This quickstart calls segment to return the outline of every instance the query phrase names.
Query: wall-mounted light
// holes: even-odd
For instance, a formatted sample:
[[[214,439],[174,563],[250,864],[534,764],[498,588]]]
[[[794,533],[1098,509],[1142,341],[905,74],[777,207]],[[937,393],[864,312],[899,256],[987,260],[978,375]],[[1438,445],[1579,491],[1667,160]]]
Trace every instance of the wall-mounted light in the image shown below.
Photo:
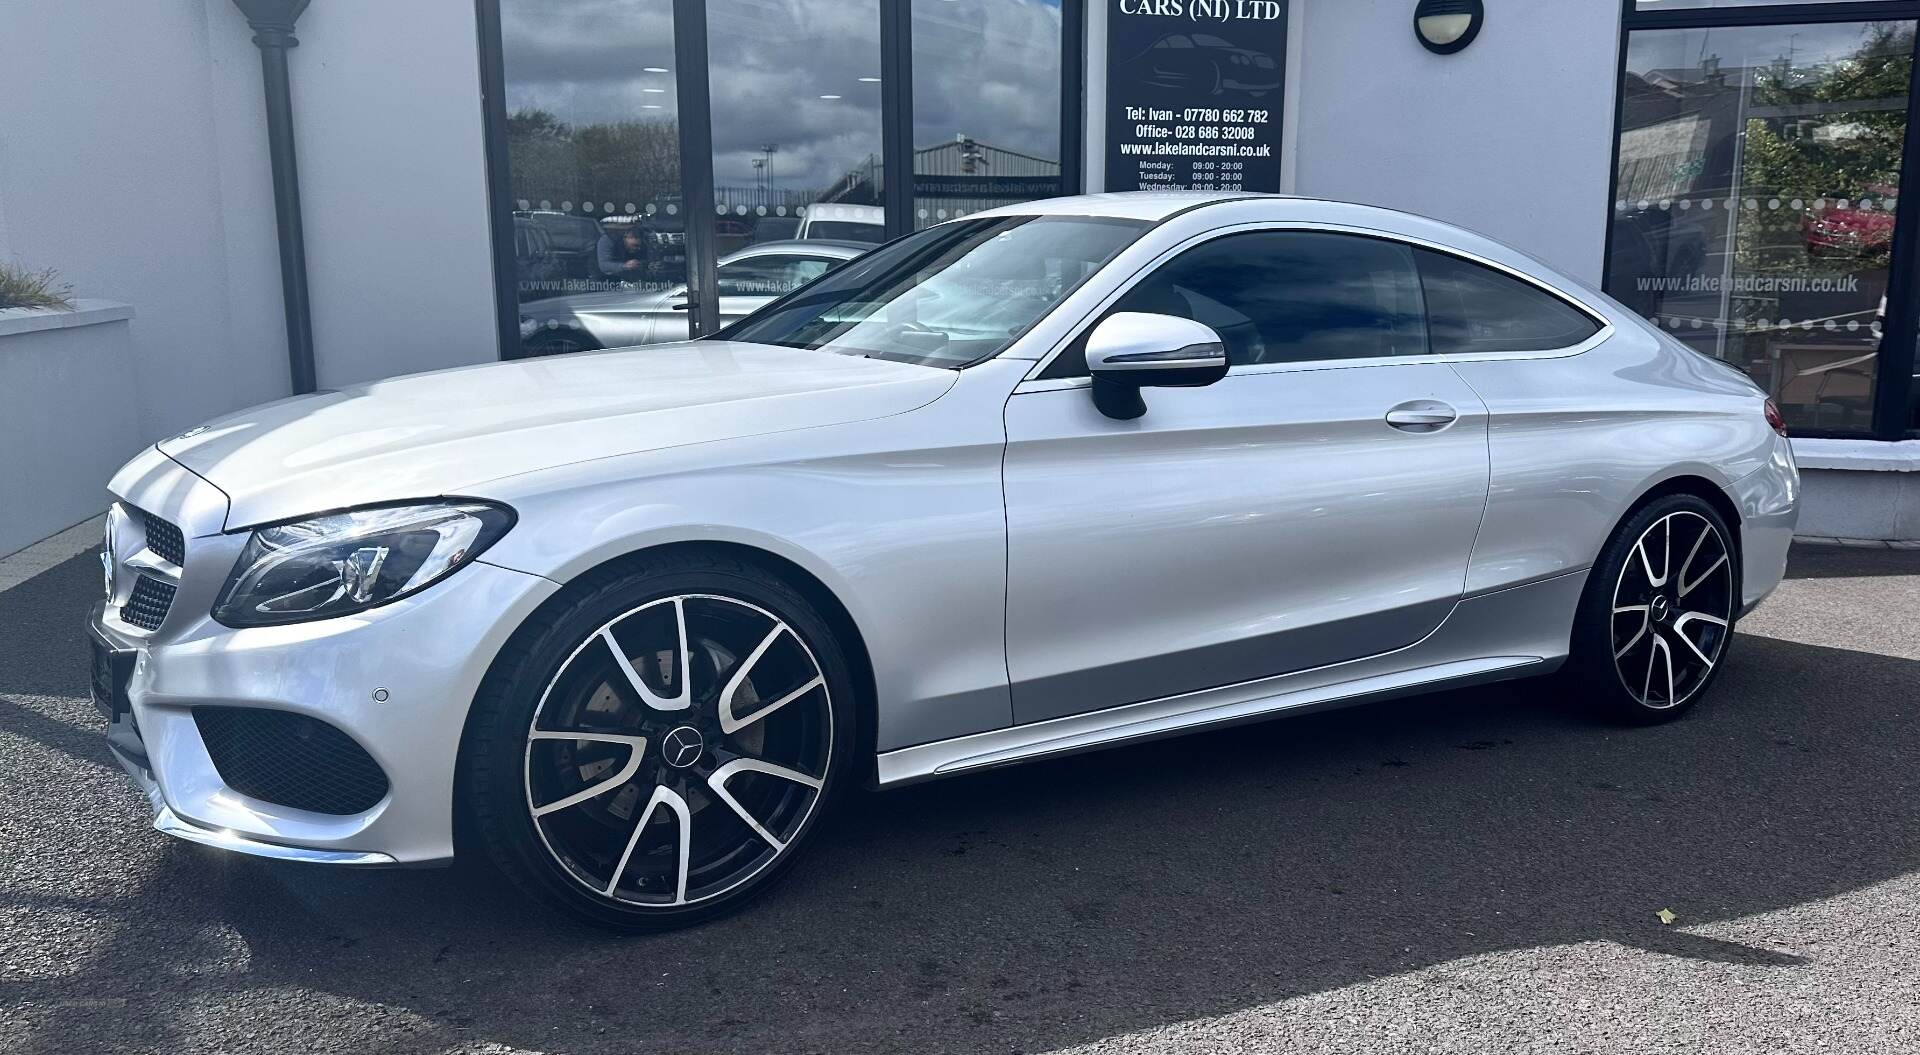
[[[1425,48],[1439,54],[1452,54],[1465,48],[1476,38],[1484,20],[1483,0],[1420,0],[1415,10],[1414,25],[1416,36]]]

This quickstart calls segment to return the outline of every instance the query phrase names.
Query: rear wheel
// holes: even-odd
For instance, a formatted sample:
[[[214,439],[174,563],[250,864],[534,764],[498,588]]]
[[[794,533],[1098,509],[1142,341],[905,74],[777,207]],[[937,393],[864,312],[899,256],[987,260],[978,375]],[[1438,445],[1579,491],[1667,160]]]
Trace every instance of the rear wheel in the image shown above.
[[[1731,640],[1738,607],[1738,556],[1725,520],[1710,504],[1692,495],[1678,494],[1658,498],[1629,517],[1610,541],[1591,572],[1576,623],[1571,670],[1576,690],[1613,717],[1642,724],[1671,720],[1694,705],[1718,675]]]
[[[845,660],[826,622],[798,592],[769,571],[726,558],[668,557],[578,586],[567,601],[540,616],[505,654],[476,703],[463,790],[473,809],[474,831],[509,878],[542,900],[603,925],[638,931],[684,926],[734,910],[770,885],[790,864],[848,763],[850,690]]]

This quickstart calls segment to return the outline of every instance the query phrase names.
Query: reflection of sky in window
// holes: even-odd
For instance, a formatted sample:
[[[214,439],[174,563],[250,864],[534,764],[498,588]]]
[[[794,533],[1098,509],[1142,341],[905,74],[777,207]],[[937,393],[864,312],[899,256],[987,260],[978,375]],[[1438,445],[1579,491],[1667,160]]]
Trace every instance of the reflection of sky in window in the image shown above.
[[[983,144],[1051,160],[1059,159],[1060,12],[1058,4],[1020,0],[913,0],[914,100],[915,147],[925,148],[965,135]]]
[[[771,143],[775,182],[782,189],[822,189],[880,151],[879,10],[874,0],[710,0],[708,5],[715,183],[751,186],[761,178],[753,163]],[[963,133],[989,145],[1058,158],[1059,0],[914,0],[916,146],[929,146]],[[676,117],[674,74],[642,71],[674,69],[671,0],[503,0],[501,11],[508,110],[544,109],[573,125]]]
[[[1794,68],[1820,67],[1854,55],[1883,23],[1842,23],[1673,30],[1637,31],[1632,34],[1627,66],[1630,72],[1642,75],[1657,70],[1685,81],[1695,81],[1703,59],[1718,58],[1723,72],[1766,65],[1790,56]]]
[[[1804,2],[1804,0],[1637,0],[1636,7],[1638,11],[1654,11],[1688,9],[1775,6],[1786,4]],[[1858,2],[1858,0],[1827,0],[1827,2]]]

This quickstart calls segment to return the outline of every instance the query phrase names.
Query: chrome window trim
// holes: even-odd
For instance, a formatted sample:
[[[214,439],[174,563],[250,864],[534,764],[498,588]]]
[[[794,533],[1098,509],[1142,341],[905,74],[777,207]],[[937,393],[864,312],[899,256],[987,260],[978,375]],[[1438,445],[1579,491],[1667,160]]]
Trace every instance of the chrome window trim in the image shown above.
[[[1563,358],[1581,354],[1607,341],[1617,330],[1610,315],[1585,298],[1501,262],[1425,238],[1358,225],[1304,220],[1280,221],[1254,221],[1200,231],[1164,251],[1126,277],[1085,316],[1072,326],[1067,336],[1036,361],[1016,390],[1017,394],[1076,386],[1054,382],[1086,382],[1085,378],[1042,378],[1043,373],[1142,280],[1182,253],[1216,239],[1244,233],[1303,231],[1343,234],[1380,239],[1451,256],[1515,278],[1574,307],[1597,323],[1599,330],[1577,345],[1548,349],[1504,352],[1447,353],[1355,359],[1333,359],[1231,366],[1229,376],[1304,370],[1338,369],[1440,362],[1452,363]]]

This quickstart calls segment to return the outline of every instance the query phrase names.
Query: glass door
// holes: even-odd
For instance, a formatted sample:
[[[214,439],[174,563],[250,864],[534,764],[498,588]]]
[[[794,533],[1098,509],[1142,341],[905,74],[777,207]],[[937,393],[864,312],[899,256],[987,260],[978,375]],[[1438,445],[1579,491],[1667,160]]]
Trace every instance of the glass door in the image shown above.
[[[1063,10],[1060,4],[1025,0],[910,0],[913,148],[912,201],[914,229],[1018,201],[1063,195],[1061,118]]]
[[[830,259],[806,242],[828,241],[868,246],[884,241],[880,7],[872,0],[706,0],[711,121],[711,221],[718,319],[706,332],[733,321],[822,272]]]
[[[506,116],[507,194],[511,202],[513,295],[519,314],[516,344],[506,349],[510,358],[652,342],[685,325],[683,312],[672,309],[688,278],[672,0],[498,0]]]

